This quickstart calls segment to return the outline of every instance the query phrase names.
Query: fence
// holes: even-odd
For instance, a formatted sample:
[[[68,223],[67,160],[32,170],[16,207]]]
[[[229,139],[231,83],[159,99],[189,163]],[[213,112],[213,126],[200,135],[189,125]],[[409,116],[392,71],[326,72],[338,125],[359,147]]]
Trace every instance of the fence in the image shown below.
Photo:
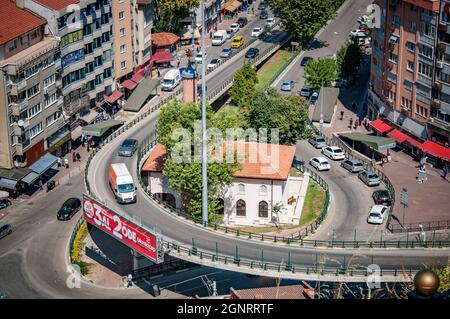
[[[416,223],[406,223],[402,225],[400,224],[390,224],[388,229],[393,233],[410,232],[433,231],[450,229],[450,220],[445,220],[443,221],[432,221]]]

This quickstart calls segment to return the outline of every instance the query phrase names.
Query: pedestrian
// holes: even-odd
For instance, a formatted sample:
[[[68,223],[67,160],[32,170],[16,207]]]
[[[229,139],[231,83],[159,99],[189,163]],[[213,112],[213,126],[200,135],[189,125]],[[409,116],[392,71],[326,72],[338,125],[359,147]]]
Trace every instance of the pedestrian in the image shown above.
[[[65,158],[64,161],[65,166],[68,170],[69,166],[69,162],[68,158]]]
[[[38,182],[39,186],[39,190],[43,190],[43,184],[42,179],[39,179],[39,184]]]
[[[350,128],[352,128],[353,120],[353,118],[350,118],[349,122],[350,124]]]
[[[76,155],[77,161],[80,162],[81,162],[81,156],[79,152],[77,152]]]
[[[344,115],[344,111],[341,111],[340,114],[340,120],[343,120]]]
[[[449,169],[447,165],[445,164],[444,163],[443,172],[443,177],[445,180],[448,173]]]
[[[87,144],[87,151],[89,154],[90,150],[90,146],[88,142]]]
[[[57,162],[57,164],[58,168],[62,166],[62,162],[61,157],[58,157]]]
[[[157,71],[158,77],[161,77],[160,69],[158,67]]]
[[[252,6],[252,13],[254,16],[254,6]]]
[[[132,287],[133,283],[132,282],[132,276],[130,273],[127,277],[127,288]]]
[[[76,162],[77,160],[76,154],[74,151],[72,154],[73,162]]]
[[[181,67],[180,66],[180,59],[178,59],[177,62],[177,68]]]

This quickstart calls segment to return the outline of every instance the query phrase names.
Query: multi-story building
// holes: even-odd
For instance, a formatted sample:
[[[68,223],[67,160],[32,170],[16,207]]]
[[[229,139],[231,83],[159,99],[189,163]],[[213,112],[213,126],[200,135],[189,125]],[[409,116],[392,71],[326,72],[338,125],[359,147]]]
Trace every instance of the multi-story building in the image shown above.
[[[380,7],[380,27],[373,30],[372,37],[373,41],[369,97],[368,102],[368,115],[372,119],[382,116],[388,119],[393,125],[419,141],[431,140],[448,148],[450,141],[450,0],[374,0],[375,4]]]
[[[206,32],[209,32],[214,29],[214,26],[221,22],[223,18],[222,15],[222,10],[226,1],[220,0],[206,0],[205,3],[205,22]],[[195,14],[196,19],[196,23],[201,31],[201,6],[199,6]],[[226,3],[231,3],[235,2],[234,0],[230,0]]]
[[[153,24],[153,5],[152,0],[125,0],[121,1],[113,1],[112,6],[112,17],[114,22],[113,27],[114,44],[115,76],[117,81],[125,77],[136,70],[134,69],[149,62],[152,52],[151,31]]]
[[[62,87],[61,78],[57,70],[57,66],[59,50],[59,40],[45,31],[46,21],[28,10],[17,7],[12,0],[0,0],[0,7],[0,153],[0,167],[5,168],[23,167],[33,163],[46,153],[66,147],[65,143],[70,137],[70,129],[62,115]]]

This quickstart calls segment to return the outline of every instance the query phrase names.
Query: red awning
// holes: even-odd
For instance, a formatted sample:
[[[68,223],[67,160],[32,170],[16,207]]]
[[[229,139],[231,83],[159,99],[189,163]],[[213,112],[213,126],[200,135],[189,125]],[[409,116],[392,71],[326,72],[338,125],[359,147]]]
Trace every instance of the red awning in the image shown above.
[[[156,51],[155,54],[152,55],[152,61],[155,63],[164,63],[169,62],[174,60],[174,58],[171,52],[167,50],[163,50],[159,51]]]
[[[391,131],[390,131],[387,135],[395,139],[398,143],[402,143],[407,140],[411,138],[410,137],[402,132],[396,129],[395,129]]]
[[[425,141],[421,146],[422,150],[429,154],[443,159],[450,160],[450,148],[447,148],[436,143],[431,141]]]
[[[124,95],[123,94],[121,91],[116,90],[114,91],[113,91],[111,95],[105,100],[107,103],[111,104],[115,102]]]
[[[370,125],[377,131],[382,134],[383,133],[388,131],[392,129],[392,127],[386,122],[382,119],[378,119],[376,120],[371,122]]]
[[[130,90],[133,90],[137,85],[137,83],[129,79],[121,83],[122,86]]]
[[[138,72],[134,74],[133,75],[131,78],[132,81],[138,84],[139,83],[145,78],[144,77],[141,73],[141,72]],[[146,71],[144,70],[141,71],[144,72]]]
[[[421,148],[423,143],[413,138],[409,138],[405,141],[415,147],[419,148],[420,150]]]

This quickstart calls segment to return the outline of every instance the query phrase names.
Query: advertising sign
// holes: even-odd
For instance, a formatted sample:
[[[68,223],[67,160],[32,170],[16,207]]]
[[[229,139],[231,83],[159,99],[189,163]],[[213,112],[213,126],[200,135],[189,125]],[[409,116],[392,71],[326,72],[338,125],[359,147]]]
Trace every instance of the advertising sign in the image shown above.
[[[85,220],[112,236],[126,245],[134,249],[151,260],[156,263],[160,262],[158,255],[158,241],[155,235],[114,212],[97,201],[83,194],[83,216]]]
[[[64,56],[61,60],[62,69],[70,65],[83,59],[84,59],[84,49],[80,49],[75,51],[74,51]]]

